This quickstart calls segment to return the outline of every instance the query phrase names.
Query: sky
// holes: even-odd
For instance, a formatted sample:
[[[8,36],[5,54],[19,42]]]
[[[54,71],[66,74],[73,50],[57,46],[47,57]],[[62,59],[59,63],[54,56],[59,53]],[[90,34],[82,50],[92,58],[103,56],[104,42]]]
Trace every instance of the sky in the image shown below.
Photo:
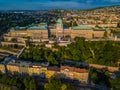
[[[39,10],[54,9],[86,9],[98,7],[107,6],[116,5],[120,5],[120,0],[0,0],[0,10]]]

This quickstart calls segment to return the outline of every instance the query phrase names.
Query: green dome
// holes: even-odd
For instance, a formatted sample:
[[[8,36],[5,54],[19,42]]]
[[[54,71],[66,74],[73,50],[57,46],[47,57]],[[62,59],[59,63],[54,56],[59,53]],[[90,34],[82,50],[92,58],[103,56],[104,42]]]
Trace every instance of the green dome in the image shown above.
[[[57,23],[61,23],[62,25],[63,21],[60,17],[57,21]]]

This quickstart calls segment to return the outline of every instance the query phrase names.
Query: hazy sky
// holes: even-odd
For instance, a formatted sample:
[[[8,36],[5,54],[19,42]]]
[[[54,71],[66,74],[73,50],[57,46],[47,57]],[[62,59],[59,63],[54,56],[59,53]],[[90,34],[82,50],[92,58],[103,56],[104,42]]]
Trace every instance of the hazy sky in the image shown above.
[[[43,9],[41,10],[48,9],[84,9],[96,7],[106,6],[113,5],[120,5],[120,0],[0,0],[0,10],[39,10]]]

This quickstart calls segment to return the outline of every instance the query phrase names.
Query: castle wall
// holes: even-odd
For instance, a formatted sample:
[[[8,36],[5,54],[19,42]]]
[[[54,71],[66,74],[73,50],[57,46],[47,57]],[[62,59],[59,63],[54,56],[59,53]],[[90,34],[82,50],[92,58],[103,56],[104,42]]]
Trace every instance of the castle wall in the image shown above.
[[[34,39],[35,39],[48,38],[48,30],[27,30],[28,35],[27,33],[27,35],[33,38]]]
[[[79,37],[92,38],[93,36],[92,37],[93,31],[94,30],[71,30],[71,36],[72,38]]]
[[[93,32],[94,36],[95,37],[100,38],[104,37],[104,35],[105,31],[95,31]]]
[[[7,35],[14,37],[22,37],[27,36],[27,30],[10,30],[9,34]]]

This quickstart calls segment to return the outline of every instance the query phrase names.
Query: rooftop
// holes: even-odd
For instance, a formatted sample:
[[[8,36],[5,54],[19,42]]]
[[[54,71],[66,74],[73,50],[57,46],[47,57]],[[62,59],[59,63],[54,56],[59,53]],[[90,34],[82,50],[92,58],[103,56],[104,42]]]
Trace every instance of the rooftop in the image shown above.
[[[12,28],[12,30],[47,30],[47,23],[41,23],[38,25],[32,24],[25,27],[15,26],[17,27]],[[44,24],[45,24],[45,26],[41,25]]]
[[[38,24],[42,25],[48,25],[48,23],[46,22],[42,22]]]
[[[100,31],[102,30],[105,31],[106,30],[110,30],[108,28],[100,27],[101,28],[96,27],[94,28],[93,29],[93,30],[97,31],[101,30]]]
[[[46,67],[50,64],[47,62],[36,62],[26,61],[16,60],[12,60],[7,64],[12,65],[22,67]]]
[[[28,61],[22,61],[12,60],[7,64],[11,65],[20,66],[29,67],[29,64],[32,62]]]
[[[29,30],[47,30],[47,26],[32,26],[27,29]]]
[[[30,63],[29,66],[32,67],[46,67],[50,64],[47,62],[32,62],[34,63]]]
[[[60,68],[57,66],[48,66],[48,68],[46,69],[53,71],[60,71]]]
[[[92,30],[93,28],[91,26],[87,25],[79,25],[81,26],[76,26],[72,27],[72,29],[77,30]]]
[[[11,29],[14,30],[26,30],[27,28],[28,27],[23,27],[17,26]]]
[[[12,61],[16,61],[16,56],[9,56],[11,57],[7,57],[4,59],[5,60],[0,63],[5,65],[11,63]]]
[[[67,70],[73,72],[84,73],[88,73],[88,70],[86,69],[82,69],[73,67],[67,66],[61,66],[60,69],[63,70]]]

